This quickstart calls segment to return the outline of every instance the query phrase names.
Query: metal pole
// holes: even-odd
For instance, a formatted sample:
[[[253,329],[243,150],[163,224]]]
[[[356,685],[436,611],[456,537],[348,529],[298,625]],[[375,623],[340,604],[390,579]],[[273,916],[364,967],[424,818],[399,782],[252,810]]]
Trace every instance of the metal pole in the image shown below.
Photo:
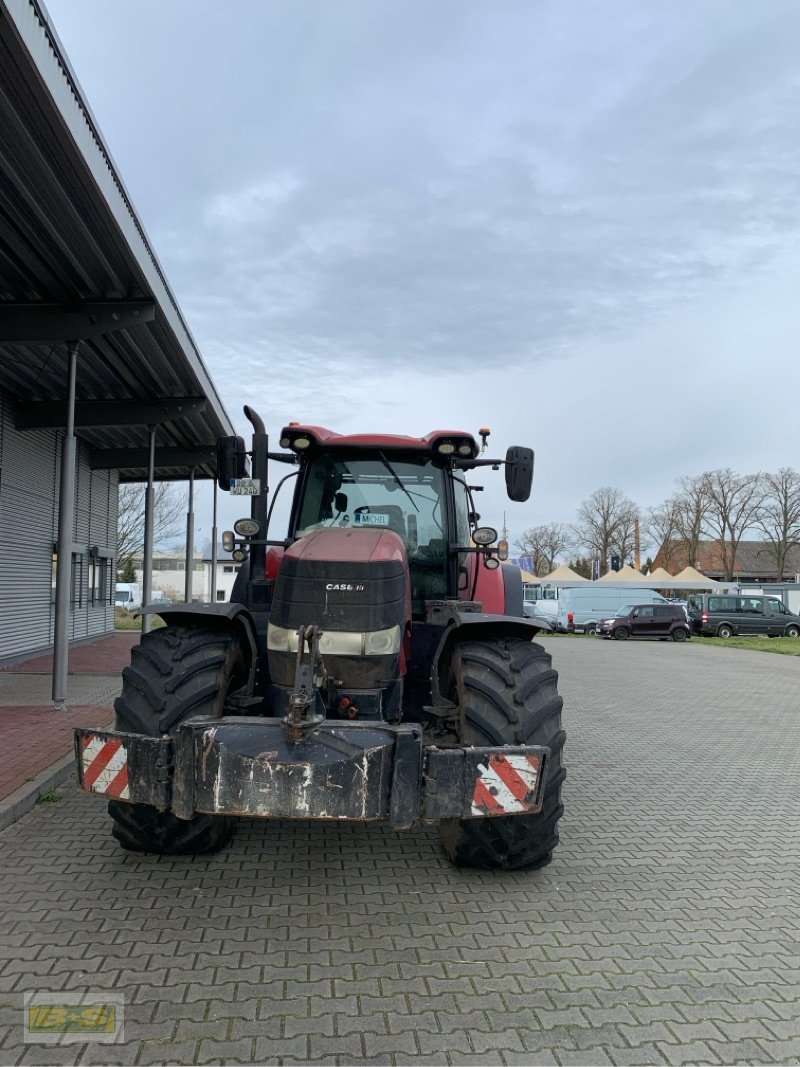
[[[216,477],[213,482],[213,504],[212,527],[211,579],[210,602],[215,604],[216,600],[216,580],[217,576],[218,552],[217,539],[218,535],[217,528],[217,507],[218,503],[217,492],[218,487]]]
[[[194,541],[194,514],[193,510],[194,496],[194,477],[195,469],[193,466],[190,471],[189,484],[189,498],[187,518],[186,547],[185,596],[185,602],[192,603],[193,583]]]
[[[149,426],[149,447],[148,480],[145,496],[145,524],[143,554],[143,572],[142,595],[143,607],[151,603],[152,599],[152,563],[154,532],[154,516],[155,494],[154,490],[155,444],[156,430],[155,426]],[[152,616],[148,614],[142,614],[142,634],[150,633]]]
[[[79,342],[75,341],[69,343],[68,356],[68,378],[66,426],[62,447],[58,528],[52,695],[54,710],[61,711],[66,709],[69,657],[70,596],[72,580],[72,561],[75,511],[76,467],[76,440],[74,433],[77,357]]]

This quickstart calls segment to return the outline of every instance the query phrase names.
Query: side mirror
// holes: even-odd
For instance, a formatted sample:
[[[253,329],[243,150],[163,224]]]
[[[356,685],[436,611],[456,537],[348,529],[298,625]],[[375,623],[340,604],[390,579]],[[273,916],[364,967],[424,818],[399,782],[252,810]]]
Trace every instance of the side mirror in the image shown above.
[[[245,477],[247,473],[247,456],[244,439],[240,436],[219,438],[217,442],[217,481],[220,488],[229,492],[231,480]]]
[[[532,484],[534,463],[534,451],[528,448],[517,446],[512,446],[507,451],[505,465],[505,476],[508,498],[516,502],[523,502],[529,499]]]
[[[347,494],[340,492],[336,492],[334,498],[334,504],[337,515],[347,511],[348,505],[348,499]]]

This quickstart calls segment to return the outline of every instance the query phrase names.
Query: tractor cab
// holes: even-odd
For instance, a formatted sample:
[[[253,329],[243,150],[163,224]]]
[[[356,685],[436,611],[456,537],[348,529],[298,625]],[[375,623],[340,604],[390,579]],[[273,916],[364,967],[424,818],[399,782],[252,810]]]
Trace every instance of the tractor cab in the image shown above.
[[[283,429],[280,443],[296,453],[301,465],[290,521],[289,539],[301,538],[319,530],[344,529],[392,532],[400,538],[407,554],[414,618],[424,617],[426,602],[447,599],[475,599],[475,577],[481,578],[477,555],[492,569],[508,554],[505,546],[492,550],[493,537],[481,531],[475,541],[477,516],[466,477],[467,469],[489,463],[497,469],[501,461],[483,461],[475,438],[460,431],[435,431],[422,438],[381,435],[342,436],[320,427],[292,425]],[[531,456],[527,466],[528,482],[524,497],[530,492]],[[515,468],[517,449],[510,463]]]
[[[446,477],[444,467],[429,454],[411,452],[394,456],[389,461],[384,455],[340,452],[336,450],[309,456],[299,485],[289,531],[291,538],[300,538],[318,530],[342,529],[394,532],[404,544],[409,566],[413,612],[419,616],[426,600],[454,596],[449,550],[451,544],[469,546],[469,492],[463,479],[451,480]]]

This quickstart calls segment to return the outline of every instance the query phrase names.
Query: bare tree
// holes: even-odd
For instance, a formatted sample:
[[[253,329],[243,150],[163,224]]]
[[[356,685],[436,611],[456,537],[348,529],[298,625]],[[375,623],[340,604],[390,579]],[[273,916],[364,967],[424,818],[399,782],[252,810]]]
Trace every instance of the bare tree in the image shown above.
[[[772,547],[776,569],[779,580],[783,577],[789,550],[800,543],[800,473],[790,468],[782,468],[775,474],[767,474],[763,476],[764,497],[757,512],[756,525],[764,535],[765,539]]]
[[[677,542],[685,551],[688,564],[694,566],[697,561],[699,547],[706,525],[711,504],[709,480],[709,472],[695,476],[684,476],[678,479],[678,490],[671,499]]]
[[[645,525],[645,536],[648,541],[655,545],[656,551],[661,553],[661,565],[668,569],[675,558],[678,550],[679,532],[677,509],[678,505],[675,496],[669,498],[660,506],[648,509]]]
[[[611,547],[612,553],[617,554],[623,562],[632,561],[635,553],[636,527],[639,517],[638,509],[634,503],[629,501],[631,508],[626,508],[621,511],[619,525],[611,540]]]
[[[119,498],[117,540],[117,567],[119,571],[125,568],[135,554],[143,551],[145,518],[144,507],[146,486],[142,483],[123,483],[119,489]],[[154,488],[154,543],[159,544],[178,535],[184,522],[188,503],[188,493],[172,483],[159,481]]]
[[[574,531],[578,544],[600,558],[602,568],[607,567],[612,549],[624,558],[632,552],[635,523],[638,517],[638,507],[617,488],[601,487],[579,506]]]
[[[536,574],[541,575],[546,574],[553,570],[560,555],[565,552],[569,544],[569,536],[567,528],[561,524],[555,523],[551,523],[524,530],[516,545],[522,554],[533,557]]]
[[[707,472],[701,477],[705,478],[708,494],[708,508],[706,516],[706,527],[719,545],[724,576],[728,581],[733,578],[738,547],[745,533],[755,525],[764,496],[763,480],[760,474],[738,475],[730,467]]]

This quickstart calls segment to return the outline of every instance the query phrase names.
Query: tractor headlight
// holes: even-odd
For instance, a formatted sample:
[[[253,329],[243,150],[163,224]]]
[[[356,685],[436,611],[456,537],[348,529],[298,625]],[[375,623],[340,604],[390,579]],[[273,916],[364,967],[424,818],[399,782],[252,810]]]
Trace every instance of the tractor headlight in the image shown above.
[[[365,633],[365,640],[364,651],[366,655],[380,655],[397,653],[400,649],[401,639],[401,629],[399,625],[393,627]]]
[[[484,547],[491,545],[497,540],[498,534],[496,528],[488,527],[479,527],[472,531],[472,539],[475,544]]]
[[[260,524],[257,520],[250,518],[240,518],[234,524],[234,531],[240,536],[252,537],[257,535],[260,531]]]
[[[368,632],[338,631],[324,631],[320,637],[319,649],[322,654],[354,656],[369,655],[386,655],[399,653],[402,638],[401,629],[398,625],[385,629]],[[298,636],[296,630],[281,627],[269,623],[267,635],[267,646],[269,650],[296,653],[298,648]]]

